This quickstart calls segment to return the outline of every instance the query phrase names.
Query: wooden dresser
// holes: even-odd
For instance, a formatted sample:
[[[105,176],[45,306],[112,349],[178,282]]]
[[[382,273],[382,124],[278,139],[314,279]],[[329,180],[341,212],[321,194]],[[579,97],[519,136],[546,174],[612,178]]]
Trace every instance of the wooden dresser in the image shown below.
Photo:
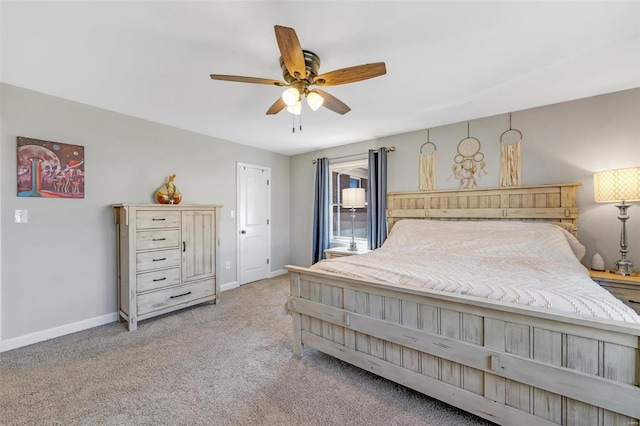
[[[138,321],[207,301],[216,301],[219,295],[219,284],[216,279],[216,272],[219,267],[219,236],[218,230],[222,205],[170,205],[148,204],[113,204],[117,228],[118,268],[118,294],[119,314],[128,323],[129,331],[136,330]]]

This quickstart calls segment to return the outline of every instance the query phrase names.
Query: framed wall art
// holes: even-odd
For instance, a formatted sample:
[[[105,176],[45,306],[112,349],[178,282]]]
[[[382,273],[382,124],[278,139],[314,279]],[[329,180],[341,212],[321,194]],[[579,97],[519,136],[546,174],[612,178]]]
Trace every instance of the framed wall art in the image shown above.
[[[84,147],[80,146],[23,137],[17,137],[17,197],[84,198],[85,188],[84,157]]]

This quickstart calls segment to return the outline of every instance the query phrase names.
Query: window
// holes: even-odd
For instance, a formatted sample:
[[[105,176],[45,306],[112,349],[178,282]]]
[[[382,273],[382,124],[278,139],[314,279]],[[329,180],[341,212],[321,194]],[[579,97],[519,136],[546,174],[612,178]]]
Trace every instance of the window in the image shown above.
[[[351,210],[341,206],[341,190],[345,188],[363,188],[368,192],[368,159],[334,164],[330,164],[331,178],[331,192],[330,196],[332,201],[331,216],[331,245],[346,245],[351,241],[352,223]],[[367,242],[367,207],[355,209],[354,230],[354,236],[357,244],[365,249]]]

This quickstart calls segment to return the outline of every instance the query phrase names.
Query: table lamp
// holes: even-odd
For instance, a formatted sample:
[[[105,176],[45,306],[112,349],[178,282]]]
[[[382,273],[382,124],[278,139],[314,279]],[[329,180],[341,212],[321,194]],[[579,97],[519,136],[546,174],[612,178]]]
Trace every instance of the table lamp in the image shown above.
[[[626,221],[630,218],[627,214],[627,209],[631,206],[626,203],[629,201],[640,201],[640,167],[617,169],[599,172],[594,174],[594,197],[596,202],[619,202],[615,205],[619,210],[619,214],[618,219],[622,222],[620,242],[621,259],[615,262],[616,268],[613,272],[625,276],[631,275],[633,271],[633,263],[627,259],[628,247],[626,229]]]
[[[352,223],[351,242],[349,247],[349,251],[357,251],[357,246],[355,242],[354,232],[355,218],[355,208],[365,208],[365,188],[346,188],[341,191],[342,206],[350,209],[351,213]]]

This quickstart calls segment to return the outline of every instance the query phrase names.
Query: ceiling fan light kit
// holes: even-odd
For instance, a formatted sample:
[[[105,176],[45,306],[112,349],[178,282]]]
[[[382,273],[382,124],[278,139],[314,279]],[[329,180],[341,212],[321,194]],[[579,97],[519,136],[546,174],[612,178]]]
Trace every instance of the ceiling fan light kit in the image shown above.
[[[287,106],[286,110],[292,114],[295,115],[301,115],[302,111],[302,103],[299,99],[296,103],[290,106]]]
[[[280,61],[284,81],[261,78],[227,75],[211,74],[210,79],[237,82],[274,85],[280,87],[289,86],[267,111],[267,115],[277,114],[284,109],[295,115],[301,114],[302,108],[301,97],[304,95],[310,108],[315,111],[322,106],[344,116],[351,108],[332,95],[320,89],[309,89],[310,86],[333,86],[351,83],[376,77],[386,74],[386,67],[384,62],[373,63],[354,66],[333,71],[319,75],[320,59],[315,53],[302,49],[294,29],[275,25],[276,39],[281,56]]]
[[[310,91],[306,94],[306,96],[307,102],[310,108],[314,111],[318,110],[322,105],[324,101],[324,98],[315,91],[314,90]]]
[[[282,98],[286,105],[290,107],[291,106],[295,105],[300,99],[300,92],[295,88],[292,87],[285,90],[282,95]]]

